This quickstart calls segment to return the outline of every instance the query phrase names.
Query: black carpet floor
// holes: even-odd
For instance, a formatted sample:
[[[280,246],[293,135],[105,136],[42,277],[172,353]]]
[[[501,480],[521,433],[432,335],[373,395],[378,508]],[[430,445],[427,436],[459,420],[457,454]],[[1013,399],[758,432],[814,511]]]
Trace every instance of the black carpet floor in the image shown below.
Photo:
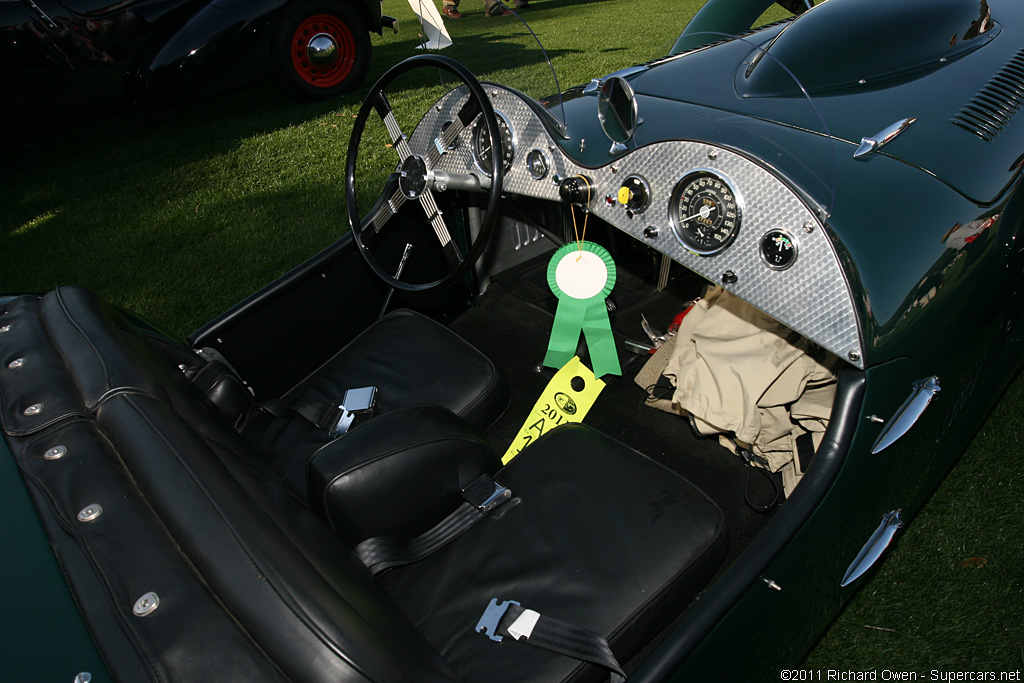
[[[632,381],[647,358],[625,351],[624,339],[648,341],[640,326],[641,314],[661,331],[702,290],[702,281],[682,282],[659,292],[654,286],[619,270],[619,279],[612,294],[616,307],[612,322],[624,375],[602,377],[607,385],[583,421],[672,469],[706,492],[724,511],[730,535],[730,552],[723,569],[768,521],[769,516],[753,511],[745,502],[745,488],[749,485],[750,498],[761,503],[772,498],[772,489],[761,472],[750,471],[740,459],[718,444],[717,437],[696,437],[686,419],[644,405],[645,392]],[[451,325],[454,330],[490,357],[511,384],[512,402],[505,414],[487,433],[498,452],[503,453],[521,427],[555,370],[541,367],[557,302],[546,285],[547,256],[501,275],[491,283],[479,306],[470,310]]]

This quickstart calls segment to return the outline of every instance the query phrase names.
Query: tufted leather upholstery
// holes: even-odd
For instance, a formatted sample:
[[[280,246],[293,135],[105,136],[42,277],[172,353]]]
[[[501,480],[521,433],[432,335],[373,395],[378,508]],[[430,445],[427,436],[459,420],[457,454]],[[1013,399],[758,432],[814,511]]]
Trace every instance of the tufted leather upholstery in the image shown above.
[[[495,475],[516,495],[468,532],[423,561],[373,578],[341,537],[282,484],[279,477],[174,365],[166,363],[123,316],[81,288],[61,288],[39,300],[26,296],[4,306],[2,320],[13,327],[0,337],[0,421],[104,657],[120,679],[200,680],[399,681],[598,680],[602,670],[512,641],[496,644],[471,630],[490,598],[519,600],[526,606],[604,633],[621,659],[631,656],[706,584],[721,558],[726,538],[720,511],[697,488],[647,458],[585,426],[564,426],[541,439]],[[403,446],[387,420],[373,421],[355,433],[373,454],[366,461],[395,471],[368,476],[367,486],[405,477],[424,485],[423,496],[439,495],[407,458],[430,460],[450,447],[462,453],[470,468],[494,469],[497,457],[472,427],[447,410],[435,409],[406,411],[415,439]],[[161,606],[149,617],[132,616],[131,603],[146,590],[161,595]],[[105,510],[93,523],[76,522],[76,511],[97,501]],[[69,450],[65,460],[47,461],[43,455],[58,443]],[[359,516],[361,507],[341,505],[332,515]],[[445,445],[435,452],[419,450],[433,438]],[[25,416],[23,405],[44,405],[40,414]],[[352,440],[353,459],[366,452]],[[27,365],[9,368],[10,360],[22,357]]]

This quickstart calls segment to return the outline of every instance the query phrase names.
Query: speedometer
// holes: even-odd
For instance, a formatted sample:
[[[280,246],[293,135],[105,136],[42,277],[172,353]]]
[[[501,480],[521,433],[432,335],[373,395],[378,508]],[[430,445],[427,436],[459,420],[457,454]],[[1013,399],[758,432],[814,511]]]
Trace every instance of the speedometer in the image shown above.
[[[683,177],[673,190],[669,211],[672,228],[679,242],[687,249],[699,255],[712,255],[720,252],[729,246],[739,232],[742,215],[742,199],[728,179],[710,169],[698,169]]]
[[[472,153],[476,165],[488,176],[492,175],[494,153],[483,116],[478,116],[472,132]],[[507,120],[501,112],[495,111],[501,140],[501,146],[500,157],[503,163],[503,170],[507,171],[512,167],[515,149],[513,134]]]

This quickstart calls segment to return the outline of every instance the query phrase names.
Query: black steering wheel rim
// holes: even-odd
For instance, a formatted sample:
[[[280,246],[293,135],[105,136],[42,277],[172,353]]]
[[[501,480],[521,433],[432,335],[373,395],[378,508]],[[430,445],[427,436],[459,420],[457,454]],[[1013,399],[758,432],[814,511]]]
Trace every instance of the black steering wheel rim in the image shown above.
[[[403,291],[420,292],[449,285],[461,277],[481,256],[497,218],[504,176],[504,166],[501,162],[492,164],[491,181],[486,207],[478,235],[472,240],[468,253],[456,262],[445,276],[433,282],[421,283],[404,282],[385,269],[371,252],[362,231],[366,228],[362,224],[355,198],[355,169],[359,147],[370,112],[375,109],[387,125],[386,114],[391,112],[385,93],[386,88],[398,77],[415,68],[433,67],[445,70],[457,77],[469,89],[469,102],[475,102],[480,111],[493,147],[500,148],[501,142],[500,130],[495,111],[481,84],[467,68],[453,59],[439,55],[423,54],[405,59],[381,76],[368,92],[354,122],[346,159],[345,194],[349,226],[360,253],[371,270],[389,286]],[[393,140],[403,166],[410,160],[409,156],[402,158],[399,140]],[[430,195],[433,202],[432,190],[428,187],[424,193]]]

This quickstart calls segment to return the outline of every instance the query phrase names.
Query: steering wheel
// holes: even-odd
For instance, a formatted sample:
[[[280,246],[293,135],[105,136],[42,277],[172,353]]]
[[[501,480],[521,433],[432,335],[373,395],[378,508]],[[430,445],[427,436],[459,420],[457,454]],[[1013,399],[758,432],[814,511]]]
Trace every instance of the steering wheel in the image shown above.
[[[373,272],[389,286],[404,291],[420,291],[447,286],[463,275],[480,258],[496,220],[504,176],[504,168],[499,158],[492,166],[489,196],[479,232],[475,238],[468,235],[464,251],[457,244],[436,200],[435,193],[454,187],[481,188],[479,179],[469,174],[457,174],[435,171],[443,156],[463,131],[481,114],[493,149],[501,149],[499,125],[492,105],[480,83],[470,71],[456,61],[439,55],[423,54],[406,59],[388,70],[370,89],[355,120],[350,139],[346,163],[345,192],[349,225],[360,253]],[[425,153],[414,152],[402,132],[384,90],[398,77],[413,69],[421,67],[434,67],[451,73],[467,87],[469,96],[450,125],[443,129]],[[386,270],[368,248],[373,238],[406,201],[418,201],[439,242],[447,262],[448,272],[436,281],[425,283],[405,282]],[[397,170],[390,175],[379,199],[366,215],[360,219],[355,198],[355,166],[365,126],[372,109],[382,120],[399,159]]]

